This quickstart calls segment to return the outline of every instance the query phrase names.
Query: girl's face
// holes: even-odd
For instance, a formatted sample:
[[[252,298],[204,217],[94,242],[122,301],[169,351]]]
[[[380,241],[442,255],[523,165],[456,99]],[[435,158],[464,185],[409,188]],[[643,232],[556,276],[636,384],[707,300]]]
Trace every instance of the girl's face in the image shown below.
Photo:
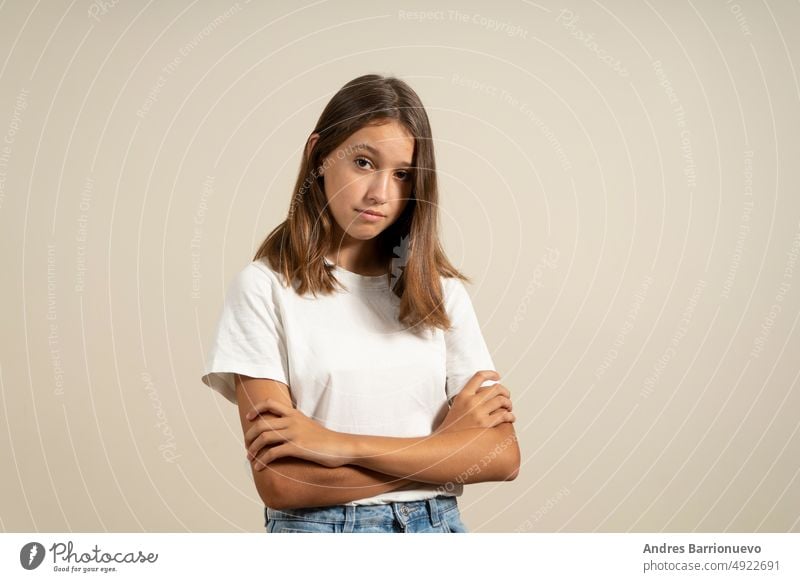
[[[414,137],[396,120],[390,120],[383,124],[366,126],[355,132],[339,147],[323,160],[322,171],[325,192],[330,210],[346,242],[348,237],[361,241],[372,239],[386,229],[400,217],[410,198],[413,184],[413,171],[411,167],[414,151]],[[315,141],[319,137],[315,134],[310,138]]]

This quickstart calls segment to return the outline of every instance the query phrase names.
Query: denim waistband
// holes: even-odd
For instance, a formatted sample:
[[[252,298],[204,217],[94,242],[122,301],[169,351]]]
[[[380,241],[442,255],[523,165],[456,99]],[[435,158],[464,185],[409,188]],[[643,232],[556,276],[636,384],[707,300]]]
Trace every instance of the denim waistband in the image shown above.
[[[266,520],[293,520],[332,524],[350,523],[394,517],[403,523],[422,513],[427,513],[433,526],[438,526],[442,514],[457,507],[457,501],[455,496],[440,495],[433,498],[402,502],[392,502],[375,505],[338,505],[278,510],[268,507],[264,508]]]

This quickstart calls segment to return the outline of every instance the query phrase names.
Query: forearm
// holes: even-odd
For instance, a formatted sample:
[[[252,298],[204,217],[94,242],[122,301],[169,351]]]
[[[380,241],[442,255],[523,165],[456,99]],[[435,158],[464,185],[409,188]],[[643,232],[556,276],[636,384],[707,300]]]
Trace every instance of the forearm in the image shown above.
[[[364,467],[349,465],[333,468],[328,468],[313,462],[291,457],[277,459],[270,463],[262,471],[253,471],[256,487],[263,502],[272,509],[280,509],[323,506],[341,504],[402,488],[415,481],[390,475]]]
[[[414,479],[421,482],[439,484],[456,481],[463,484],[490,481],[513,480],[519,470],[520,454],[512,423],[503,423],[493,428],[479,428],[448,432],[436,433],[426,437],[404,438],[346,434],[342,436],[347,458],[351,463],[389,475]]]

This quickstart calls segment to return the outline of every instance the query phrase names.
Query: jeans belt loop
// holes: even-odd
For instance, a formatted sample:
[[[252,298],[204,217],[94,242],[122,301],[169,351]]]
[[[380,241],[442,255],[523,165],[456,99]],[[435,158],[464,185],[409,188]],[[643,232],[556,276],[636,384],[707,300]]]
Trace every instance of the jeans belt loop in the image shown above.
[[[440,524],[440,517],[439,506],[438,502],[436,498],[431,498],[427,500],[432,527],[438,527]]]

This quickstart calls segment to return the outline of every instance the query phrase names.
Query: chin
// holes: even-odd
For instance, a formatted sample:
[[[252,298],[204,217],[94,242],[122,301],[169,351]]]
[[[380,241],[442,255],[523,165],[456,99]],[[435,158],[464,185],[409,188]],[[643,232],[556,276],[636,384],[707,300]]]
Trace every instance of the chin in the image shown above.
[[[347,233],[351,238],[359,240],[370,240],[378,236],[382,231],[371,231],[369,232],[361,230],[363,231],[350,231]]]

